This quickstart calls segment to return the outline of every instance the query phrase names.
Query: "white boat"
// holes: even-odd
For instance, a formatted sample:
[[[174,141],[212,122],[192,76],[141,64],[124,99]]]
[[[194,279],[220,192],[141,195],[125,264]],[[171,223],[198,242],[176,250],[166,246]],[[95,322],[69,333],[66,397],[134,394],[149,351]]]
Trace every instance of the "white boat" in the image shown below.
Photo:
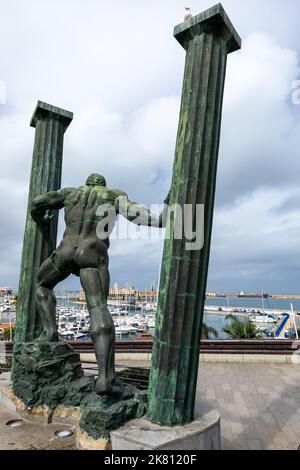
[[[59,333],[61,332],[68,331],[69,329],[69,327],[66,322],[59,322],[58,325],[58,329]]]
[[[277,321],[273,315],[269,314],[270,315],[262,315],[258,316],[250,317],[250,321],[251,321],[257,324],[276,324],[277,322]]]
[[[74,339],[75,341],[77,340],[81,341],[79,340],[83,340],[87,338],[87,334],[82,333],[78,333],[74,335]]]
[[[150,319],[148,322],[148,327],[151,328],[155,328],[156,320],[154,319]]]
[[[72,331],[66,331],[62,332],[59,332],[60,337],[64,340],[73,340],[75,336],[75,333]]]
[[[131,325],[128,326],[130,334],[138,334],[139,330],[139,329]]]
[[[147,303],[145,306],[145,303],[142,307],[142,311],[143,310],[147,312],[156,312],[157,307],[156,303]]]
[[[118,336],[125,336],[129,335],[130,331],[130,328],[124,325],[115,325],[115,334]]]

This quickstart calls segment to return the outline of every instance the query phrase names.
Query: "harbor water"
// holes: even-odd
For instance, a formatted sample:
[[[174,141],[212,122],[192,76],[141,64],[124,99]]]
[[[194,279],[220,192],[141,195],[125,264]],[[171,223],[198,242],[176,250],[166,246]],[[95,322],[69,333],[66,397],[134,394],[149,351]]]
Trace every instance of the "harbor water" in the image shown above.
[[[218,332],[218,339],[228,339],[228,336],[224,333],[223,328],[230,322],[226,319],[227,309],[229,308],[238,311],[250,310],[263,312],[265,310],[276,310],[277,312],[290,311],[292,302],[295,313],[296,312],[300,312],[300,299],[268,298],[234,298],[215,297],[206,299],[206,307],[216,307],[215,311],[211,312],[206,310],[204,316],[204,323]],[[15,312],[8,313],[2,312],[0,315],[0,322],[7,323],[15,321]],[[66,299],[58,299],[58,306],[67,306],[71,308],[82,308],[76,302],[68,301],[67,303]],[[127,336],[116,335],[116,339],[121,340],[132,340],[136,338],[135,334],[131,334]],[[127,315],[131,317],[140,312],[128,310]],[[150,328],[149,333],[154,334],[154,329]],[[222,309],[222,312],[218,312],[218,308]],[[90,339],[87,337],[82,340]]]

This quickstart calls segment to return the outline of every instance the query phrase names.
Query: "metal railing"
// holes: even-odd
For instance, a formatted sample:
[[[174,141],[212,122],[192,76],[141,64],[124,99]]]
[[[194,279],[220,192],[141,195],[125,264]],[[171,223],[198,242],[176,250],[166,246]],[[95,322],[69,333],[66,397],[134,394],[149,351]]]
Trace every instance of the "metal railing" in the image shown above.
[[[287,340],[275,340],[202,340],[200,347],[200,352],[206,354],[228,354],[279,355],[293,355],[297,349],[300,349],[300,342],[298,342]],[[152,340],[126,340],[122,341],[116,341],[116,353],[128,353],[137,354],[146,353],[150,354],[152,352],[153,342]],[[79,342],[81,341],[75,341],[73,342],[68,342],[76,352],[83,354],[89,354],[94,352],[92,341]],[[9,342],[2,342],[3,348],[2,346],[3,353],[7,356],[12,356],[13,344]]]

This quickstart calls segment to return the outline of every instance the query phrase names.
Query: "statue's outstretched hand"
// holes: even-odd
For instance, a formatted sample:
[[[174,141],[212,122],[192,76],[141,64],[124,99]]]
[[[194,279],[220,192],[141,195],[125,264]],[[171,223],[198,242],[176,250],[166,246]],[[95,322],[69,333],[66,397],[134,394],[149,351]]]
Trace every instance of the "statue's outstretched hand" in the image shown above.
[[[46,212],[44,216],[44,222],[49,222],[55,217],[53,216],[55,215],[51,214],[51,210],[46,210]]]
[[[34,204],[33,204],[30,211],[33,219],[37,224],[42,225],[46,223],[48,223],[53,219],[54,215],[51,214],[51,210],[48,210],[40,209],[34,206]]]
[[[171,190],[170,190],[167,195],[166,199],[164,201],[164,207],[160,215],[159,220],[159,227],[162,228],[166,228],[167,224],[167,221],[169,213],[169,207]]]

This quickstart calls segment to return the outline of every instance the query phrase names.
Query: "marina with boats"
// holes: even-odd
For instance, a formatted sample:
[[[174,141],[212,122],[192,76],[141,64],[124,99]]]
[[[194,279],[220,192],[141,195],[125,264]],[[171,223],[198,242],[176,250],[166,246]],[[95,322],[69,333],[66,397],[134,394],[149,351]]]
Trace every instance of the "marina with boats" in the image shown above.
[[[266,298],[264,294],[260,299],[251,297],[239,297],[227,299],[226,306],[223,297],[206,297],[204,321],[208,327],[212,327],[218,334],[217,339],[229,339],[222,329],[228,324],[228,316],[233,316],[242,319],[248,319],[255,324],[261,338],[288,339],[298,339],[298,332],[300,328],[300,300],[296,299],[289,305],[288,300],[276,299],[274,306],[266,303]],[[121,295],[110,295],[108,303],[108,308],[115,324],[116,339],[136,339],[145,334],[153,335],[155,326],[157,306],[157,292],[153,291],[138,295],[129,290],[124,290]],[[57,296],[57,321],[59,334],[62,341],[90,341],[90,318],[85,301],[82,297],[82,293],[73,293],[59,292]],[[9,339],[12,339],[12,331],[15,325],[16,305],[13,295],[0,297],[0,339],[3,339],[4,330],[10,330]]]

